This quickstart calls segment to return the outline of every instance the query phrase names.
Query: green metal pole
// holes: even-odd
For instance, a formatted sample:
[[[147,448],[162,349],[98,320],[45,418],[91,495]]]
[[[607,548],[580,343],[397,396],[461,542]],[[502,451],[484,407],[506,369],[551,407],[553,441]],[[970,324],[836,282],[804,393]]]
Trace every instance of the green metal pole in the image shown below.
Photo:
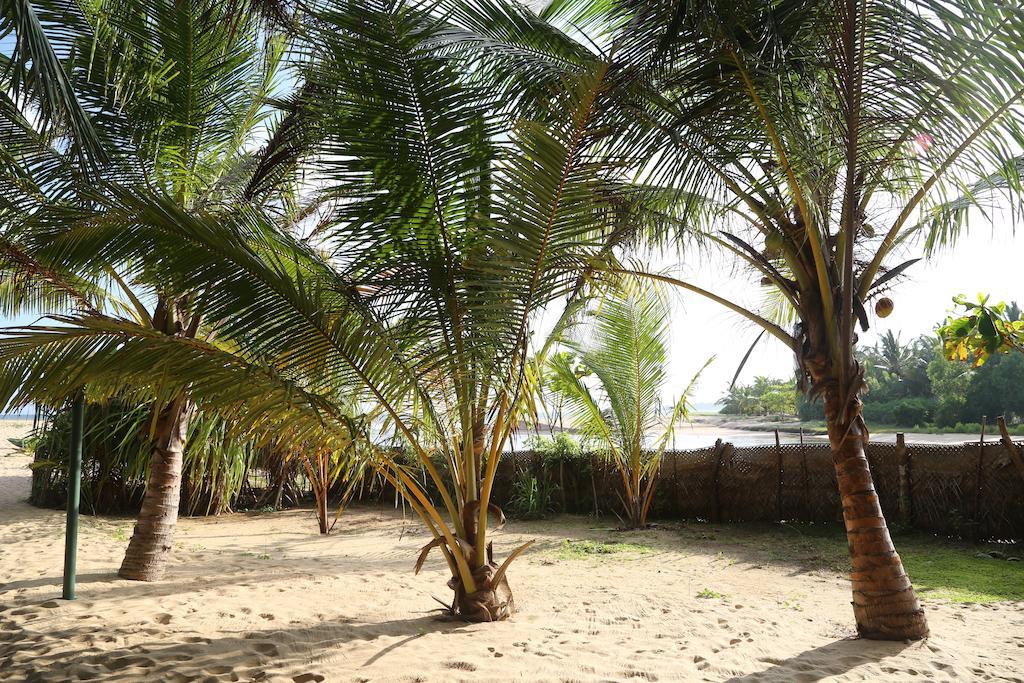
[[[84,395],[80,393],[73,399],[71,419],[71,440],[69,458],[67,509],[63,590],[62,599],[71,600],[76,599],[76,580],[77,550],[82,462],[82,449],[84,426]]]

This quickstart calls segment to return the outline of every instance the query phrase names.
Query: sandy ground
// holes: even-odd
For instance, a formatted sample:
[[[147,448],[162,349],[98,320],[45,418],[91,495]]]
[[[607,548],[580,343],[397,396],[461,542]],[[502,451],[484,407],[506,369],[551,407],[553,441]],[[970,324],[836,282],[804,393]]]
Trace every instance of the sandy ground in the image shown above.
[[[1019,604],[964,606],[928,601],[928,614],[934,635],[928,641],[906,644],[854,640],[847,584],[842,576],[754,556],[723,558],[721,542],[706,541],[709,527],[670,526],[636,534],[615,533],[605,523],[579,518],[512,524],[494,538],[499,557],[528,537],[538,539],[537,547],[514,564],[509,577],[521,612],[508,623],[471,625],[437,619],[433,597],[449,599],[442,562],[436,556],[418,577],[411,572],[416,551],[426,540],[415,520],[392,510],[358,509],[345,517],[332,537],[318,537],[313,517],[302,511],[182,520],[171,566],[164,580],[148,584],[120,581],[114,576],[132,526],[129,519],[83,517],[79,559],[79,600],[60,600],[64,514],[28,507],[28,459],[8,446],[6,437],[26,426],[0,422],[0,679],[24,681],[104,680],[123,681],[599,681],[1024,680],[1024,612]],[[568,560],[557,551],[565,537],[645,543],[656,551]],[[722,597],[698,598],[706,587]]]

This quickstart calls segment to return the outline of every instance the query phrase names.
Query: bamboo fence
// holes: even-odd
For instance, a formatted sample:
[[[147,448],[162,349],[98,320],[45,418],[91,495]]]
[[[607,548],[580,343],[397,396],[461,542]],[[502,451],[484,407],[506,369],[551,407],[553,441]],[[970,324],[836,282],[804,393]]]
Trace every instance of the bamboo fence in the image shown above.
[[[1024,468],[1020,467],[1022,445],[1010,441],[940,445],[907,443],[901,433],[895,443],[869,443],[866,451],[881,503],[889,525],[975,539],[1024,540]],[[821,443],[738,446],[720,441],[705,449],[666,451],[662,459],[651,515],[653,519],[700,519],[727,522],[779,521],[838,522],[843,518],[829,445]],[[618,489],[622,483],[612,464],[598,455],[550,464],[530,450],[503,456],[494,490],[494,500],[500,505],[509,503],[515,479],[525,473],[557,485],[564,512],[613,514],[619,507]]]

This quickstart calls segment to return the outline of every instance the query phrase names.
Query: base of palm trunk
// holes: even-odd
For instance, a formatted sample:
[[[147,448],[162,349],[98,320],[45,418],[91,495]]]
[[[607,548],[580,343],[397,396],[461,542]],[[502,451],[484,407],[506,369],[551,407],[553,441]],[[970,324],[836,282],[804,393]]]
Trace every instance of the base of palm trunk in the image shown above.
[[[447,584],[455,591],[454,610],[456,616],[469,622],[487,622],[507,620],[516,612],[514,600],[506,576],[502,575],[497,583],[493,582],[498,567],[494,562],[489,563],[473,571],[473,576],[477,589],[474,593],[467,593],[459,577],[453,577]]]
[[[123,579],[139,581],[155,581],[162,577],[167,556],[171,549],[171,542],[155,542],[150,539],[139,539],[137,532],[132,538],[122,564],[118,572],[118,577]]]
[[[902,609],[898,612],[893,614],[888,613],[889,605],[878,609],[865,605],[858,605],[854,602],[854,610],[859,636],[866,639],[898,641],[903,640],[919,640],[928,636],[929,631],[923,608],[911,609]],[[916,604],[916,599],[911,591],[911,596]]]

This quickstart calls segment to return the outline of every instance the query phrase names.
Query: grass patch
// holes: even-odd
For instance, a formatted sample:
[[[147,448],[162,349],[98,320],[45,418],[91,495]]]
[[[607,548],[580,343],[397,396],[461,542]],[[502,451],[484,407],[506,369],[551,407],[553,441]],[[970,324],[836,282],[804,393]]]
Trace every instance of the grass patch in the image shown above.
[[[557,554],[559,559],[566,560],[584,559],[590,557],[620,554],[642,555],[652,553],[654,548],[639,544],[614,542],[610,543],[586,540],[571,540],[567,539],[562,542]]]
[[[959,603],[988,603],[1002,601],[1024,601],[1024,563],[975,557],[978,548],[945,546],[937,542],[931,542],[926,545],[918,541],[901,541],[897,538],[896,545],[915,586],[921,596],[927,598],[940,598]]]
[[[725,596],[723,594],[713,590],[706,587],[699,591],[696,595],[697,598],[704,599],[721,599]]]
[[[957,603],[987,603],[1003,601],[1024,601],[1024,563],[976,556],[978,552],[995,547],[952,542],[921,533],[906,532],[895,535],[894,542],[918,593],[924,598],[948,600]],[[756,550],[756,555],[748,560],[764,558],[774,564],[795,566],[804,571],[825,570],[845,575],[849,570],[847,542],[842,528],[836,525],[787,524],[781,527],[757,528],[752,525],[722,525],[721,536],[742,549]],[[1024,557],[1024,549],[1000,547],[1000,551],[1009,556]],[[743,555],[742,550],[733,550],[728,555]]]

